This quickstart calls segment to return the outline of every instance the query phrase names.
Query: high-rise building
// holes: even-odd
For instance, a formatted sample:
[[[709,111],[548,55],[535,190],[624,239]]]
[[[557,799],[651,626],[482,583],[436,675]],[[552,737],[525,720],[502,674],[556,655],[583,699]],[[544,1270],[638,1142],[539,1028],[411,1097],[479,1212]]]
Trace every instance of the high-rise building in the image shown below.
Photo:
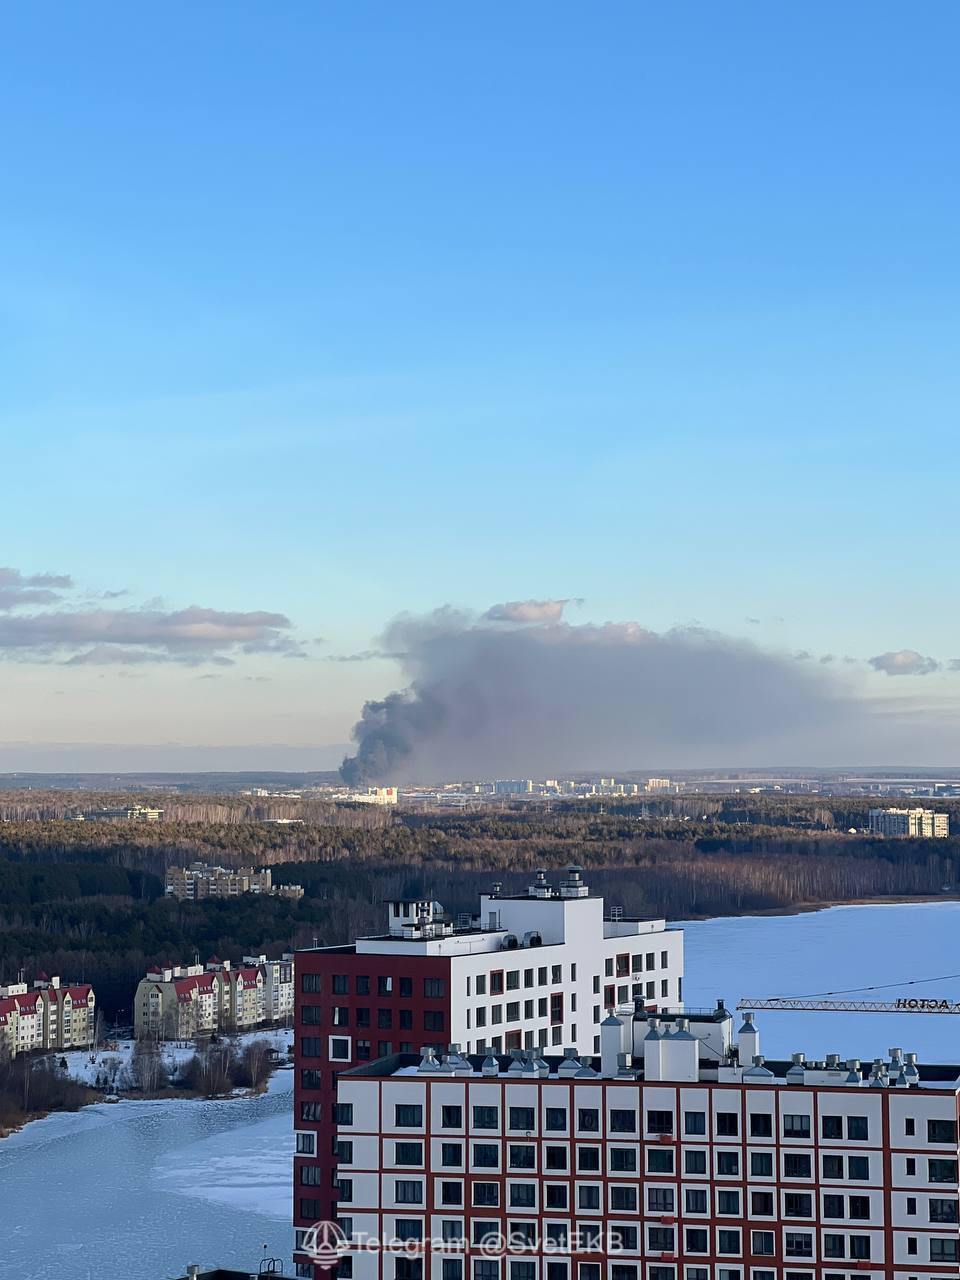
[[[894,837],[945,838],[949,836],[949,815],[917,807],[912,809],[902,808],[874,808],[869,811],[869,827],[872,834]]]
[[[388,931],[350,945],[297,951],[295,1124],[297,1131],[295,1206],[297,1227],[310,1227],[315,1204],[321,1204],[324,1218],[334,1216],[336,1199],[333,1118],[338,1074],[360,1063],[431,1044],[438,1053],[450,1042],[459,1042],[467,1052],[503,1054],[515,1049],[571,1045],[588,1054],[600,1051],[600,1024],[608,1008],[634,998],[650,1009],[682,1010],[683,934],[660,919],[627,919],[615,909],[605,914],[603,899],[590,894],[579,867],[571,866],[556,887],[540,871],[524,893],[504,894],[499,884],[481,898],[478,915],[450,921],[436,901],[399,901],[388,904]]]
[[[898,1050],[868,1066],[833,1055],[822,1061],[763,1061],[756,1024],[748,1016],[735,1041],[731,1015],[721,1006],[713,1014],[656,1017],[628,1009],[603,1021],[599,1059],[521,1051],[513,1055],[397,1054],[340,1075],[337,1106],[339,1225],[349,1244],[339,1271],[355,1280],[947,1280],[958,1276],[958,1117],[960,1066],[924,1066]],[[300,1188],[302,1216],[323,1207]]]

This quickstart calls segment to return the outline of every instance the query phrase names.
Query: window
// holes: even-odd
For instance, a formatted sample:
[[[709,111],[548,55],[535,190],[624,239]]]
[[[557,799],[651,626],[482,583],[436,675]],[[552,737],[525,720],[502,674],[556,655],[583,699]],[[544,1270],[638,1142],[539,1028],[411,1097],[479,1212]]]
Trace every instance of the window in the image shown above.
[[[508,1151],[509,1168],[534,1169],[536,1165],[535,1153],[537,1149],[532,1145],[509,1144]]]
[[[396,1239],[403,1241],[413,1240],[418,1241],[423,1239],[423,1222],[419,1219],[396,1218],[394,1232]]]
[[[843,1219],[845,1215],[845,1201],[843,1195],[833,1194],[826,1194],[823,1198],[823,1217],[833,1219]]]
[[[511,1260],[509,1265],[510,1267],[510,1280],[535,1280],[536,1270],[536,1265],[533,1261],[515,1260]]]
[[[445,1029],[445,1015],[443,1011],[425,1011],[423,1017],[423,1021],[424,1031],[441,1032]]]
[[[618,1172],[632,1172],[637,1170],[637,1148],[610,1148],[610,1170]]]
[[[772,1123],[773,1118],[771,1114],[765,1113],[752,1113],[750,1116],[750,1136],[755,1138],[762,1137],[772,1137],[773,1128]]]
[[[442,1243],[460,1243],[464,1241],[464,1231],[462,1219],[446,1219],[441,1219],[440,1228],[440,1235]]]
[[[509,1224],[509,1234],[511,1245],[517,1244],[522,1247],[536,1243],[537,1228],[535,1222],[511,1220]]]
[[[499,1261],[494,1259],[475,1259],[473,1262],[473,1280],[499,1280]]]
[[[358,975],[355,980],[355,991],[357,995],[369,995],[371,988],[369,976],[363,975]]]
[[[578,1187],[578,1207],[581,1209],[600,1209],[600,1190],[599,1186],[591,1184],[580,1184]]]
[[[775,1238],[773,1232],[765,1231],[753,1231],[751,1234],[751,1251],[754,1255],[767,1256],[773,1256],[775,1248]]]
[[[322,1088],[322,1074],[320,1070],[307,1068],[300,1071],[300,1081],[301,1089],[318,1089]]]
[[[774,1210],[774,1198],[772,1192],[751,1192],[751,1213],[756,1216],[773,1216]]]
[[[626,1212],[635,1212],[637,1208],[637,1191],[635,1187],[628,1187],[612,1186],[609,1193],[611,1211]]]
[[[357,1056],[359,1060],[367,1060],[371,1057],[370,1050],[370,1041],[366,1039],[359,1039],[357,1042]]]
[[[527,1132],[533,1131],[535,1126],[535,1113],[533,1107],[510,1107],[508,1112],[509,1128],[515,1130],[521,1130]]]
[[[472,1187],[473,1205],[481,1207],[499,1207],[499,1184],[495,1182],[474,1182]]]
[[[928,1164],[928,1181],[934,1183],[956,1183],[958,1179],[958,1160],[938,1159],[929,1159]]]
[[[364,1007],[355,1009],[355,1024],[357,1028],[368,1028],[371,1024],[370,1012],[369,1008]]]
[[[460,1258],[455,1258],[443,1257],[441,1264],[441,1280],[463,1280],[463,1260]],[[338,1263],[338,1276],[340,1273]]]
[[[671,1111],[648,1110],[646,1114],[646,1133],[661,1135],[673,1135],[673,1115]]]
[[[856,1220],[864,1220],[869,1219],[871,1215],[870,1208],[870,1200],[868,1196],[849,1196],[849,1218]]]
[[[610,1133],[636,1133],[636,1113],[630,1110],[611,1109],[610,1114]],[[669,1115],[672,1127],[672,1116],[668,1113],[663,1113]]]
[[[495,971],[490,974],[490,990],[491,994],[502,994],[504,990],[504,976],[502,971]]]
[[[321,974],[303,973],[301,976],[301,991],[305,994],[317,994],[321,993],[322,987],[321,978]]]
[[[333,1109],[333,1122],[339,1126],[347,1126],[353,1124],[353,1104],[349,1103],[335,1103]]]
[[[855,1260],[862,1261],[869,1260],[871,1256],[871,1241],[869,1236],[852,1234],[849,1238],[850,1257]]]
[[[413,1015],[411,1010],[407,1009],[399,1009],[399,1028],[409,1030],[413,1028]]]
[[[862,1156],[850,1156],[848,1159],[848,1178],[852,1180],[869,1180],[869,1158]]]
[[[948,1143],[955,1146],[957,1142],[957,1122],[953,1120],[933,1119],[927,1121],[927,1141],[933,1143]]]
[[[476,1129],[497,1129],[499,1121],[499,1115],[497,1106],[473,1106],[473,1127]]]
[[[590,1132],[599,1133],[599,1110],[591,1108],[580,1108],[578,1111],[578,1129],[583,1132]]]
[[[419,1165],[423,1163],[423,1147],[421,1142],[396,1142],[395,1147],[395,1165]]]
[[[908,1157],[905,1162],[905,1169],[906,1175],[911,1177],[916,1175],[916,1158]]]
[[[391,1029],[393,1024],[392,1017],[392,1010],[388,1008],[379,1008],[377,1015],[377,1024],[379,1029]]]
[[[297,1133],[296,1138],[296,1154],[312,1156],[316,1154],[316,1135],[309,1133]]]
[[[324,1216],[320,1207],[321,1201],[317,1198],[313,1197],[299,1198],[299,1215],[303,1218],[313,1221],[317,1221]]]
[[[458,1206],[462,1205],[463,1196],[462,1191],[462,1183],[456,1182],[442,1181],[440,1185],[440,1201],[442,1206]]]
[[[423,1263],[422,1259],[400,1256],[395,1258],[394,1269],[395,1280],[422,1280]]]
[[[349,1061],[350,1051],[350,1044],[348,1039],[336,1037],[331,1037],[330,1044],[330,1058],[334,1060],[345,1061]]]
[[[707,1253],[709,1248],[709,1234],[706,1228],[686,1228],[684,1233],[685,1237],[685,1247],[688,1252],[697,1253]]]
[[[446,1167],[459,1167],[463,1162],[463,1148],[461,1143],[441,1143],[441,1164]]]
[[[739,1176],[740,1164],[739,1155],[739,1151],[721,1151],[717,1151],[717,1174],[720,1176]]]
[[[807,1114],[796,1115],[787,1114],[783,1115],[783,1137],[788,1138],[802,1139],[811,1137],[811,1117]]]
[[[670,1188],[647,1188],[647,1203],[648,1213],[673,1214],[675,1206],[674,1190]]]
[[[520,977],[519,970],[511,970],[506,973],[506,990],[515,990],[519,989],[520,981]]]
[[[842,1139],[843,1133],[842,1117],[838,1116],[824,1115],[821,1119],[821,1135],[824,1140],[835,1140]]]
[[[423,1204],[423,1183],[419,1180],[405,1180],[397,1179],[394,1185],[394,1192],[395,1202],[399,1204]]]
[[[846,1239],[844,1235],[833,1233],[825,1233],[823,1239],[823,1254],[826,1259],[843,1259],[846,1255]]]
[[[567,1166],[567,1152],[565,1147],[557,1146],[546,1146],[544,1150],[545,1166],[546,1170],[566,1170]]]
[[[786,1192],[784,1196],[784,1217],[807,1218],[812,1217],[812,1196],[806,1193]]]
[[[318,1036],[305,1036],[300,1038],[300,1044],[301,1056],[306,1057],[319,1057],[323,1056],[323,1038]]]
[[[929,1201],[929,1222],[934,1223],[941,1223],[956,1224],[958,1220],[958,1202],[954,1200],[944,1199],[932,1197]]]
[[[322,1024],[322,1007],[315,1005],[306,1005],[301,1008],[301,1021],[303,1025],[312,1026],[318,1026]]]
[[[706,1116],[704,1112],[692,1112],[688,1111],[684,1113],[684,1133],[687,1135],[705,1135],[706,1131]]]
[[[398,994],[402,998],[412,998],[413,994],[413,982],[412,978],[406,977],[400,977]],[[385,979],[387,985],[385,989],[381,989],[380,994],[387,994],[391,989],[392,978]],[[385,982],[381,978],[380,983]]]
[[[691,1175],[705,1175],[707,1171],[706,1152],[702,1150],[686,1150],[684,1153],[684,1173]]]
[[[562,1131],[566,1129],[567,1121],[567,1108],[547,1107],[545,1111],[544,1127],[546,1131]]]
[[[499,1163],[499,1147],[495,1144],[484,1144],[478,1143],[473,1145],[472,1162],[475,1167],[482,1168],[497,1168]]]
[[[741,1238],[739,1229],[720,1229],[717,1233],[717,1253],[725,1255],[735,1255],[741,1253]]]
[[[576,1233],[579,1249],[584,1252],[601,1250],[601,1227],[598,1223],[586,1222],[578,1222]]]
[[[647,1151],[647,1172],[654,1173],[672,1174],[674,1170],[674,1153],[672,1149],[650,1148]]]
[[[811,1233],[792,1232],[788,1231],[785,1234],[785,1256],[790,1257],[813,1257],[813,1238]]]
[[[446,994],[446,983],[445,979],[439,978],[425,978],[423,982],[423,994],[425,998],[443,998]]]
[[[689,1214],[705,1214],[707,1211],[707,1192],[705,1188],[703,1189],[685,1189],[685,1211]]]
[[[613,1264],[610,1270],[611,1280],[637,1280],[638,1270],[637,1266],[633,1264]],[[624,1245],[620,1247],[625,1248],[629,1246]],[[633,1236],[637,1235],[634,1229]],[[637,1248],[635,1242],[633,1248]]]
[[[869,1125],[868,1118],[863,1116],[849,1116],[847,1119],[847,1136],[848,1140],[858,1142],[864,1142],[869,1140]]]
[[[843,1179],[843,1160],[842,1156],[825,1155],[822,1158],[823,1177],[826,1179]]]
[[[546,1280],[568,1280],[569,1274],[569,1264],[565,1261],[548,1261],[546,1265]]]
[[[305,1165],[300,1168],[300,1185],[313,1186],[324,1185],[325,1179],[321,1176],[323,1171],[319,1166],[313,1165]]]
[[[769,1152],[752,1152],[750,1159],[750,1173],[752,1177],[771,1177],[773,1174],[773,1155]]]
[[[956,1263],[959,1259],[958,1254],[958,1239],[937,1239],[930,1239],[930,1262]]]
[[[510,1002],[506,1004],[505,1020],[508,1022],[515,1022],[520,1020],[520,1006],[519,1002]]]
[[[675,1230],[670,1227],[648,1227],[648,1234],[647,1247],[650,1252],[672,1253],[675,1248]]]
[[[418,1104],[396,1104],[395,1109],[395,1127],[417,1127],[423,1124],[423,1107]]]
[[[738,1136],[739,1132],[739,1115],[735,1112],[718,1112],[716,1115],[716,1127],[718,1136]]]
[[[441,1107],[441,1127],[446,1128],[458,1128],[462,1127],[463,1121],[463,1116],[462,1107],[458,1105],[445,1105]]]
[[[734,1190],[721,1190],[717,1192],[717,1210],[718,1214],[728,1216],[739,1215],[740,1209],[740,1196],[738,1191]]]
[[[788,1178],[808,1178],[812,1176],[812,1157],[804,1153],[788,1153],[784,1153],[784,1176]]]
[[[334,975],[332,979],[332,990],[333,994],[342,995],[348,994],[349,990],[349,980],[348,975]]]
[[[333,1183],[335,1194],[340,1202],[347,1203],[351,1202],[353,1198],[353,1184],[352,1179],[338,1178],[334,1177]]]
[[[600,1167],[600,1153],[598,1148],[581,1146],[577,1148],[577,1162],[579,1171],[599,1171]]]
[[[545,1199],[545,1208],[554,1210],[561,1209],[565,1210],[568,1206],[568,1194],[567,1187],[562,1184],[546,1184],[544,1191]]]

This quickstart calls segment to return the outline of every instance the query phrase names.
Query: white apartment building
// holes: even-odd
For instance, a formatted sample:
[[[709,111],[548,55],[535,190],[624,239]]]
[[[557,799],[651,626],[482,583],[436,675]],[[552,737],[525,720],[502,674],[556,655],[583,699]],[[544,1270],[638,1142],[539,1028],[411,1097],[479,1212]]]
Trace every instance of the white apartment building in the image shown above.
[[[901,808],[873,808],[868,812],[870,833],[891,837],[946,838],[950,835],[949,815],[918,807],[913,809]]]
[[[445,1054],[399,1055],[340,1074],[336,1115],[340,1225],[349,1242],[338,1275],[356,1280],[944,1280],[958,1276],[958,1109],[960,1066],[927,1067],[897,1050],[870,1065],[832,1055],[823,1061],[764,1062],[757,1028],[748,1014],[735,1040],[732,1016],[722,1006],[708,1014],[655,1016],[638,1009],[620,1010],[603,1021],[599,1059],[519,1051],[512,1055],[462,1055],[454,1044]],[[315,1193],[298,1184],[298,1221],[309,1222]]]
[[[435,958],[447,962],[449,977],[449,1041],[459,1041],[468,1053],[571,1044],[583,1053],[599,1052],[599,1026],[608,1008],[639,997],[652,1008],[682,1010],[683,933],[660,920],[627,919],[615,911],[606,917],[603,898],[591,895],[578,866],[570,866],[556,888],[541,870],[524,893],[504,896],[497,885],[490,894],[481,895],[478,916],[457,925],[443,919],[441,904],[427,901],[389,903],[389,934],[356,940],[355,955]]]

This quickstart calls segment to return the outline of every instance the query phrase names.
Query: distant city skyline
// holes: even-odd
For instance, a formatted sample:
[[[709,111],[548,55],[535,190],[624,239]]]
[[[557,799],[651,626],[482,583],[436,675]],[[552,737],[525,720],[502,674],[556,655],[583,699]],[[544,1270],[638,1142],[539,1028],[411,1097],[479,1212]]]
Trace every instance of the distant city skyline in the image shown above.
[[[8,61],[0,90],[6,180],[0,210],[0,423],[5,481],[0,545],[0,770],[327,769],[339,765],[364,704],[424,680],[456,731],[463,764],[484,763],[498,738],[532,768],[618,770],[735,764],[960,765],[960,642],[949,590],[960,369],[956,356],[960,179],[951,163],[960,12],[938,0],[909,22],[895,5],[663,9],[613,2],[602,15],[565,2],[464,10],[436,3],[167,6],[150,21],[111,0],[82,12],[60,1],[7,14]],[[409,767],[431,770],[451,734],[421,727]],[[616,649],[626,701],[605,685],[597,644]],[[538,683],[540,702],[521,713],[515,691]],[[552,658],[525,681],[522,650]],[[584,692],[581,739],[565,690]],[[399,628],[419,638],[412,649],[391,647]]]

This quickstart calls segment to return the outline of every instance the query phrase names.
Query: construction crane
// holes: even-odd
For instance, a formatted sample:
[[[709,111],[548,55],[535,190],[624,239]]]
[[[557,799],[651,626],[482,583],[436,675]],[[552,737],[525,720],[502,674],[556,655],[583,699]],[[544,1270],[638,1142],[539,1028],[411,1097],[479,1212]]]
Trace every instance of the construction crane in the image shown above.
[[[960,978],[958,974],[836,991],[830,991],[795,997],[741,998],[736,1007],[739,1011],[777,1010],[859,1013],[895,1013],[960,1015],[960,1001],[941,997],[898,997],[888,1000],[879,1000],[859,998],[839,999],[835,997],[857,997],[864,992],[887,990],[948,981]]]
[[[744,998],[738,1001],[736,1008],[741,1011],[783,1010],[858,1013],[884,1013],[941,1014],[960,1015],[960,1001],[932,998],[900,998],[890,1001],[868,1000],[840,1000],[809,998],[768,997],[755,999]]]

